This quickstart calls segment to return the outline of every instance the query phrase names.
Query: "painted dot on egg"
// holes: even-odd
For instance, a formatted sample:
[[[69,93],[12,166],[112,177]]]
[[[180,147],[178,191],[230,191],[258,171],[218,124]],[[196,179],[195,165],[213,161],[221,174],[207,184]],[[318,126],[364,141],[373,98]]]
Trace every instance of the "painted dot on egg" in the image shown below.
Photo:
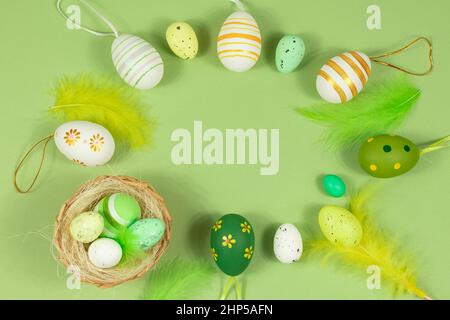
[[[392,147],[389,145],[384,145],[383,147],[383,151],[387,153],[391,152],[392,151]]]
[[[406,152],[410,152],[411,149],[410,148],[407,144],[406,146],[405,144],[404,149]]]
[[[371,171],[376,171],[377,170],[377,166],[375,164],[371,164],[369,168],[370,168]]]
[[[369,138],[367,142],[370,143],[374,141],[374,138]]]
[[[394,168],[394,169],[399,170],[401,168],[401,164],[399,163],[395,163]]]

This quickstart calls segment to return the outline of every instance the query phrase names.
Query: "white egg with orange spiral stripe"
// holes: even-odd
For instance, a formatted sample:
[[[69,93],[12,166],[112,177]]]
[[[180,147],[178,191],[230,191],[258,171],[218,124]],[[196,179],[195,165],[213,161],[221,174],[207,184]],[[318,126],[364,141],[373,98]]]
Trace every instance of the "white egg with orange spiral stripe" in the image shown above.
[[[344,103],[349,101],[359,94],[360,92],[365,86],[369,78],[371,71],[371,62],[369,57],[363,53],[356,51],[350,51],[331,58],[320,70],[316,80],[316,87],[319,94],[323,99],[331,103]]]
[[[228,69],[235,72],[244,72],[252,68],[258,60],[261,52],[261,34],[258,26],[254,18],[248,13],[244,11],[236,11],[226,19],[221,29],[217,39],[217,50],[218,56],[223,65]]]
[[[161,80],[164,73],[164,66],[162,58],[156,49],[148,42],[134,35],[119,35],[114,41],[112,45],[112,59],[117,71],[122,79],[128,84],[135,88],[144,90],[154,88]]]

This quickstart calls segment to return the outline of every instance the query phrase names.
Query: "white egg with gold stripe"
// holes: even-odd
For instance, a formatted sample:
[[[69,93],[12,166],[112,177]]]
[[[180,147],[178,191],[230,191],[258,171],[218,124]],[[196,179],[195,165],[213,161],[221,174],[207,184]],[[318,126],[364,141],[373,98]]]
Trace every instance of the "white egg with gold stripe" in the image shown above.
[[[261,52],[261,34],[258,26],[254,18],[248,13],[244,11],[236,11],[226,19],[221,29],[217,39],[217,50],[218,56],[223,65],[228,69],[235,72],[243,72],[252,68],[258,60]]]
[[[365,87],[371,72],[371,62],[369,57],[363,53],[356,51],[349,51],[341,54],[330,59],[320,70],[316,80],[316,87],[319,94],[323,99],[331,103],[344,103],[349,101],[361,92],[360,91]]]
[[[156,49],[148,42],[134,35],[121,35],[116,38],[112,45],[112,59],[117,71],[122,79],[128,84],[135,88],[144,90],[154,88],[161,80],[164,73],[164,66],[162,58]]]

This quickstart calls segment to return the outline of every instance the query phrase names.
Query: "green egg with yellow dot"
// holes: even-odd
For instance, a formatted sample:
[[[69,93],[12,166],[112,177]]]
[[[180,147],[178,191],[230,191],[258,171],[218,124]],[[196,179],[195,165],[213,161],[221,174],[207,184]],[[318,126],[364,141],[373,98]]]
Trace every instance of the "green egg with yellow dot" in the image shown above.
[[[236,214],[227,214],[215,221],[210,230],[210,253],[215,263],[221,271],[230,276],[236,276],[242,273],[249,265],[253,257],[255,244],[255,239],[253,227],[247,219],[240,215]]]
[[[359,152],[359,162],[363,170],[373,177],[380,178],[392,178],[404,174],[413,168],[417,163],[420,157],[420,150],[413,142],[401,136],[389,135],[383,134],[370,138],[364,143],[362,145]]]

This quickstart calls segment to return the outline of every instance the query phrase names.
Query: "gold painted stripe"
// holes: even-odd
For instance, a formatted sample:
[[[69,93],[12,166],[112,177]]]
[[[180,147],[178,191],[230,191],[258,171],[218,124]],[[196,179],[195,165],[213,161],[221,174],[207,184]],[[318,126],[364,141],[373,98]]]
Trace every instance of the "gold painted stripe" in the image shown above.
[[[233,49],[235,50],[232,49],[228,50],[223,50],[219,52],[218,51],[218,55],[222,54],[223,53],[237,52],[244,53],[248,53],[253,55],[257,58],[259,58],[259,54],[252,51],[247,50]]]
[[[236,21],[233,21],[229,22],[225,22],[224,25],[228,25],[237,24],[242,25],[251,26],[259,30],[259,29],[257,25],[243,22]]]
[[[230,58],[235,57],[239,57],[248,58],[255,61],[256,63],[257,59],[256,58],[249,56],[245,55],[233,54],[235,55],[231,55],[221,56],[220,59]]]
[[[234,20],[244,20],[252,22],[255,22],[255,20],[251,18],[247,18],[243,17],[239,18],[235,17],[237,18],[231,18],[227,19],[227,21]]]
[[[246,30],[250,31],[257,32],[259,33],[259,29],[255,29],[242,27],[225,27],[221,29],[221,31],[226,30]]]
[[[337,57],[339,57],[347,63],[357,75],[361,82],[364,87],[367,81],[367,80],[363,72],[359,66],[350,58],[346,55],[345,54],[341,54]]]
[[[223,42],[218,44],[221,48],[221,46],[230,45],[247,45],[255,47],[259,49],[261,48],[261,46],[253,43],[239,42]]]
[[[261,43],[261,39],[259,37],[247,34],[239,33],[230,33],[219,36],[216,41],[220,41],[225,39],[234,38],[242,38],[252,40],[258,43]]]
[[[347,100],[345,93],[342,89],[326,72],[322,70],[320,70],[319,75],[327,81],[334,89],[339,96],[340,96],[341,102],[346,102]]]
[[[370,68],[366,62],[357,52],[353,51],[349,52],[361,65],[364,69],[368,77],[369,76],[370,76],[371,71]]]
[[[327,65],[333,69],[336,73],[338,73],[341,78],[345,81],[347,85],[350,89],[352,93],[353,97],[355,97],[358,93],[357,87],[356,86],[353,81],[349,76],[335,61],[331,60],[330,59],[327,63]]]

